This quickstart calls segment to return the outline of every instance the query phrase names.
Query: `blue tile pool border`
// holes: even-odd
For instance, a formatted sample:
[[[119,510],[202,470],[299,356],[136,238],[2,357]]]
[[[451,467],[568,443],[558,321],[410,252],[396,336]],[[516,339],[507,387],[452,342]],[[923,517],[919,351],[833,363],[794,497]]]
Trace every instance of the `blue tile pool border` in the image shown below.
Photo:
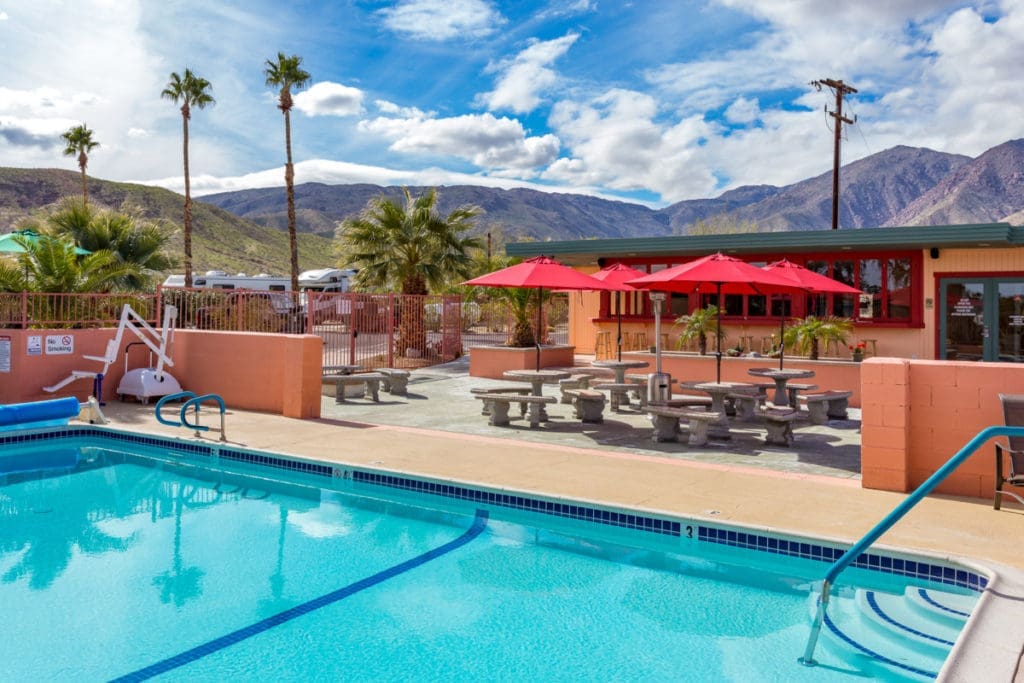
[[[372,471],[345,468],[353,481],[443,498],[524,511],[667,536],[678,537],[684,534],[701,542],[798,558],[831,564],[845,552],[845,547],[811,542],[805,539],[788,539],[725,527],[718,527],[629,512],[611,510],[570,502],[556,501]],[[95,427],[70,427],[55,430],[0,434],[0,445],[39,443],[47,440],[90,437],[165,449],[184,454],[223,459],[256,466],[326,478],[340,476],[335,466],[267,453],[247,451],[209,443],[191,443],[172,438],[148,436]],[[871,571],[942,583],[980,592],[987,586],[988,578],[972,571],[927,562],[864,552],[850,566]]]

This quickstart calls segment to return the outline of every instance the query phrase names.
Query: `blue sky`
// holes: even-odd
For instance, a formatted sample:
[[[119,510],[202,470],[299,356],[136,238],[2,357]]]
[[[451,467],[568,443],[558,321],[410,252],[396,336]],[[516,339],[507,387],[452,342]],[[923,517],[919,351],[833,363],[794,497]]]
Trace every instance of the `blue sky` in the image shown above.
[[[787,184],[831,170],[832,137],[824,110],[834,97],[809,85],[816,78],[842,79],[860,90],[845,105],[859,122],[847,130],[844,163],[902,144],[976,156],[1000,142],[1024,136],[1020,67],[1024,62],[1024,0],[967,3],[932,0],[705,0],[550,0],[248,1],[194,0],[0,0],[0,166],[76,168],[73,159],[61,156],[60,132],[85,121],[102,145],[90,157],[89,172],[96,177],[150,183],[182,192],[181,119],[175,104],[158,97],[171,72],[190,68],[212,82],[216,106],[193,113],[190,129],[193,193],[283,185],[284,131],[273,92],[264,86],[263,64],[278,52],[302,55],[312,86],[297,92],[292,119],[296,181],[421,185],[474,184],[584,193],[660,206],[751,184]]]

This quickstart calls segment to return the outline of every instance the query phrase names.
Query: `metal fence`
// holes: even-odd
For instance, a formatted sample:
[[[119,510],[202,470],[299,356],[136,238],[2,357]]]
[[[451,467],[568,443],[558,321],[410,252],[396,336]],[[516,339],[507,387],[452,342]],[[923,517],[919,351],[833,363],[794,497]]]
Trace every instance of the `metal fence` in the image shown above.
[[[314,334],[320,336],[324,345],[323,366],[351,365],[416,368],[446,362],[465,354],[472,345],[506,345],[513,329],[513,317],[506,303],[486,298],[465,302],[459,296],[337,293],[168,288],[160,287],[156,294],[84,294],[0,293],[0,327],[12,329],[85,329],[117,326],[123,305],[128,304],[144,319],[155,327],[161,323],[160,312],[164,305],[174,305],[177,310],[176,324],[179,328],[293,334]],[[546,343],[567,343],[567,307],[564,297],[554,296],[546,306],[543,317]]]

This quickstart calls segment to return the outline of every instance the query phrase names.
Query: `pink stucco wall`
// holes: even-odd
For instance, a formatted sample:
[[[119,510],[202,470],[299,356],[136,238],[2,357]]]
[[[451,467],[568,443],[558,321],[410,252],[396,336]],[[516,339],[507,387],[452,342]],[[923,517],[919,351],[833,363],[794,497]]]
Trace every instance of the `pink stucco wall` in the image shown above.
[[[911,490],[930,476],[984,427],[1003,424],[1002,411],[998,397],[999,393],[1024,393],[1024,365],[1005,363],[980,363],[881,358],[866,360],[862,365],[862,486],[903,492]],[[994,487],[994,447],[987,443],[957,469],[936,491],[947,494],[991,498]]]
[[[170,354],[175,366],[166,368],[185,389],[199,394],[214,393],[221,395],[229,407],[269,412],[297,418],[314,418],[320,415],[320,388],[322,341],[318,336],[177,330]],[[102,370],[102,362],[83,359],[84,355],[104,356],[107,341],[115,336],[114,329],[85,330],[0,330],[0,342],[9,337],[11,351],[9,372],[0,372],[0,402],[11,403],[40,400],[64,396],[74,396],[84,401],[92,391],[92,382],[86,379],[77,380],[54,394],[44,392],[42,387],[55,384],[75,370]],[[116,362],[112,364],[103,382],[103,399],[108,401],[117,399],[116,390],[125,369],[125,347],[138,339],[130,335],[125,337]],[[73,354],[47,354],[45,350],[46,335],[66,335],[72,338]],[[149,350],[137,344],[128,351],[128,369],[149,366]],[[29,336],[43,336],[43,354],[28,355]]]
[[[498,346],[478,346],[469,348],[470,376],[499,379],[503,378],[503,373],[508,370],[535,369],[537,362],[536,347],[521,348]],[[541,348],[540,367],[567,367],[573,365],[575,348],[571,346],[545,346]]]

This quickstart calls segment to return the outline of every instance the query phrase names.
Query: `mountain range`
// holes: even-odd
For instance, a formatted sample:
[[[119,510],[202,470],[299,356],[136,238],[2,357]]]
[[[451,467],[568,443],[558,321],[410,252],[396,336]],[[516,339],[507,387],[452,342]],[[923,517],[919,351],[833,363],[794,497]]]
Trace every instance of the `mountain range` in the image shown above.
[[[744,186],[710,199],[685,200],[660,209],[583,195],[475,186],[438,187],[438,209],[443,213],[470,203],[484,209],[476,229],[480,234],[497,231],[507,240],[558,240],[658,236],[739,229],[764,231],[825,230],[831,225],[832,176],[831,171],[787,186]],[[986,223],[1000,221],[1024,223],[1024,140],[1010,140],[974,158],[901,145],[844,165],[841,170],[839,228],[881,228],[892,226]],[[196,268],[287,273],[286,203],[283,188],[263,188],[208,195],[194,201],[194,253]],[[401,188],[362,184],[334,185],[307,183],[295,187],[302,269],[334,265],[330,244],[338,223],[362,210],[370,199],[383,195],[400,200]],[[80,175],[72,171],[0,168],[0,228],[14,229],[24,217],[80,190]],[[181,195],[159,188],[89,179],[90,201],[115,207],[126,203],[139,207],[146,216],[181,225]],[[414,196],[427,188],[409,187]]]
[[[527,189],[498,189],[475,186],[448,186],[439,188],[439,208],[443,213],[463,204],[476,204],[485,210],[479,224],[481,233],[496,226],[512,239],[555,240],[680,235],[700,229],[699,222],[710,223],[704,229],[716,230],[731,224],[752,224],[760,231],[814,230],[831,228],[832,176],[831,171],[784,187],[765,185],[739,187],[712,199],[685,200],[660,209],[580,195],[550,193]],[[1024,140],[1012,140],[991,149],[976,158],[901,145],[869,156],[841,167],[839,227],[854,228],[1019,221],[1024,205]],[[362,209],[368,200],[381,195],[400,199],[401,188],[369,185],[330,185],[307,183],[295,187],[299,230],[330,236],[338,222]],[[266,226],[284,229],[287,223],[283,193],[277,188],[244,190],[204,196],[203,200]],[[413,195],[427,188],[410,187]]]

